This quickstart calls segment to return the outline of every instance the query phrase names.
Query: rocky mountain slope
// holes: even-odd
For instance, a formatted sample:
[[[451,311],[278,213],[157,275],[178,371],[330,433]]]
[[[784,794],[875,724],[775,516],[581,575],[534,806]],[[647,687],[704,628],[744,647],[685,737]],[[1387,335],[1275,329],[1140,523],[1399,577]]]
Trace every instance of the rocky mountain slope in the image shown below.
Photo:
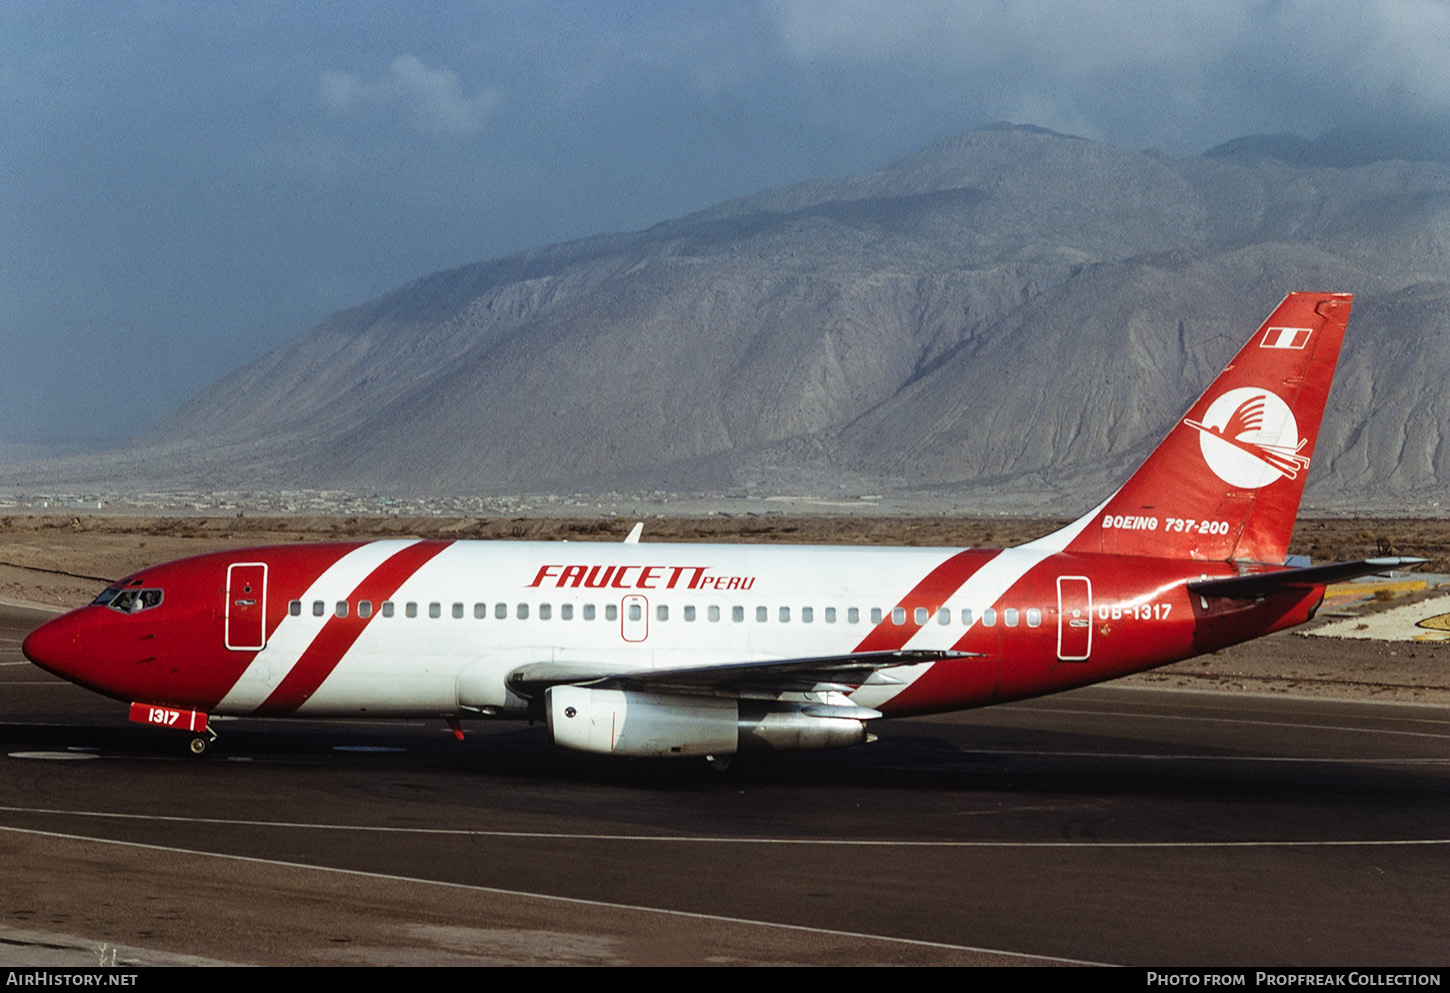
[[[865,176],[815,181],[742,198],[645,230],[546,247],[425,277],[323,323],[218,382],[125,449],[34,470],[50,480],[145,482],[149,487],[316,488],[433,493],[636,490],[869,493],[891,490],[953,491],[980,502],[1058,513],[1080,510],[1123,476],[1288,290],[1353,291],[1357,302],[1307,500],[1314,506],[1431,512],[1450,477],[1450,167],[1428,162],[1382,161],[1343,167],[1291,164],[1273,154],[1287,143],[1248,139],[1181,161],[1032,129],[1003,126],[965,134]]]

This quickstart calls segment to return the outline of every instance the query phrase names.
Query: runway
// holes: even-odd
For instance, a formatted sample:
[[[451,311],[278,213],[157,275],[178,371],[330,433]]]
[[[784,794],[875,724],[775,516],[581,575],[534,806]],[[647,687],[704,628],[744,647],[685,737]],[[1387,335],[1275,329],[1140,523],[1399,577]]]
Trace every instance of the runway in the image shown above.
[[[181,756],[185,738],[127,723],[124,706],[70,686],[22,662],[19,639],[42,616],[0,607],[0,963],[207,962],[272,964],[630,964],[797,963],[807,964],[1444,965],[1450,912],[1450,711],[1437,707],[1099,688],[969,713],[877,725],[881,740],[864,748],[743,760],[722,777],[693,763],[619,762],[555,751],[538,727],[474,724],[461,744],[438,722],[222,722],[216,752],[202,761]]]

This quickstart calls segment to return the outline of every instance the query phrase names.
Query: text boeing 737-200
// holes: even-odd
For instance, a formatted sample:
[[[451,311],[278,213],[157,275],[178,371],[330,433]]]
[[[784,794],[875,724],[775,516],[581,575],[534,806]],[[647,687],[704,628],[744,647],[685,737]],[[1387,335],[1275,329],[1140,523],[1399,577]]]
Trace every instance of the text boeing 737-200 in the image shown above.
[[[1351,306],[1349,295],[1297,293],[1289,295],[1137,471],[1103,504],[1056,533],[1007,550],[678,544],[604,544],[403,540],[275,547],[210,554],[142,570],[107,588],[92,604],[41,626],[23,642],[27,658],[70,681],[130,704],[132,720],[186,729],[197,754],[209,745],[208,715],[442,717],[461,735],[460,718],[543,718],[557,746],[621,756],[701,756],[723,761],[738,751],[825,748],[863,743],[873,719],[977,707],[1082,686],[1192,657],[1299,624],[1312,617],[1329,582],[1419,560],[1379,559],[1310,567],[1286,565],[1286,553]]]

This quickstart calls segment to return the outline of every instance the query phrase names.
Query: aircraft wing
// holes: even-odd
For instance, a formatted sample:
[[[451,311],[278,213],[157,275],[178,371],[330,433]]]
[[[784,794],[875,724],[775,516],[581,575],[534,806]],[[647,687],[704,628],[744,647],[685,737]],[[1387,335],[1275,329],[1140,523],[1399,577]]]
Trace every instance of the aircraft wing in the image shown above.
[[[1305,590],[1333,582],[1381,573],[1426,562],[1423,558],[1400,557],[1382,557],[1354,561],[1247,574],[1225,578],[1191,581],[1186,585],[1190,591],[1201,596],[1252,599],[1297,590]]]
[[[820,690],[825,683],[842,689],[858,687],[873,674],[890,668],[974,656],[978,653],[941,650],[896,650],[818,657],[623,671],[616,666],[549,662],[529,663],[515,669],[506,677],[509,688],[524,697],[535,697],[551,686],[566,684],[585,685],[614,684],[623,687],[646,689],[722,690],[736,692],[747,687],[775,692]]]

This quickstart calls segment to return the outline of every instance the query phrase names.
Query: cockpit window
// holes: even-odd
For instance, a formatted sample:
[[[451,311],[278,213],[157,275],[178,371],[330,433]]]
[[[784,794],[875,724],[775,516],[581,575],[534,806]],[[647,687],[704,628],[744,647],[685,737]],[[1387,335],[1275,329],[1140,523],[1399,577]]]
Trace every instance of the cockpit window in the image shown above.
[[[93,601],[93,605],[104,605],[123,613],[136,613],[158,606],[163,600],[163,591],[159,589],[107,589]]]
[[[118,588],[112,587],[104,590],[92,601],[91,605],[106,606],[122,591]]]

